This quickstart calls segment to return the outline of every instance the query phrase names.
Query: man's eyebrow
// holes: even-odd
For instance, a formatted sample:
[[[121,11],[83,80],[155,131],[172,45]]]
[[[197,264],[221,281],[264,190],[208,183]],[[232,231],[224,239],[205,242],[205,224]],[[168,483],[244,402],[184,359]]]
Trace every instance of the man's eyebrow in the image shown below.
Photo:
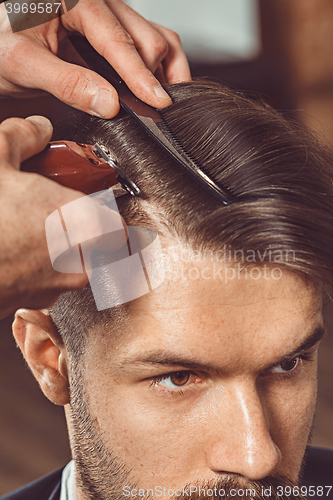
[[[327,334],[327,330],[323,325],[319,325],[312,331],[298,347],[291,352],[279,359],[273,366],[279,365],[281,363],[292,359],[296,357],[302,353],[307,351],[321,340]]]
[[[121,366],[140,363],[150,365],[170,367],[174,366],[177,367],[181,366],[190,370],[204,371],[208,371],[215,374],[220,375],[224,372],[223,368],[207,363],[202,363],[192,360],[190,356],[185,356],[181,354],[164,352],[160,350],[156,350],[148,353],[149,354],[135,355],[127,359],[121,364]],[[284,361],[287,361],[293,358],[312,347],[323,338],[326,333],[326,329],[320,325],[313,330],[304,341],[291,352],[284,356],[272,365],[270,367],[276,366]]]
[[[175,353],[162,352],[161,350],[155,350],[157,351],[152,351],[147,354],[140,355],[127,359],[124,363],[124,365],[140,363],[155,366],[161,366],[170,367],[174,366],[177,367],[181,366],[190,370],[204,371],[208,371],[219,374],[223,371],[221,369],[210,364],[202,363],[192,360],[190,356],[185,356],[181,354]]]

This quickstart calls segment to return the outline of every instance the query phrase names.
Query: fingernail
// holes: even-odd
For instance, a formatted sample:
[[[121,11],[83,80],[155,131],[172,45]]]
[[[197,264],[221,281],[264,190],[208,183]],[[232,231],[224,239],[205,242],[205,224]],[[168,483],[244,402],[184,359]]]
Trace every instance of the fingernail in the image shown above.
[[[100,89],[94,97],[93,99],[91,108],[92,112],[98,116],[103,117],[109,115],[110,109],[113,103],[113,97],[110,91],[104,89]]]
[[[46,117],[38,115],[34,115],[26,118],[26,120],[31,121],[37,123],[41,126],[47,129],[53,128],[52,127],[52,125],[50,121]]]
[[[158,86],[154,87],[154,92],[157,98],[161,99],[170,101],[170,105],[172,102],[170,97],[161,85]]]

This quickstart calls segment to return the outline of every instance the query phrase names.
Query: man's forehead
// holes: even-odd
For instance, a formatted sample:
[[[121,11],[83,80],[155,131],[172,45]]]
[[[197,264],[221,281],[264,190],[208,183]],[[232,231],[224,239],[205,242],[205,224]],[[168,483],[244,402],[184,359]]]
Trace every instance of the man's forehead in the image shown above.
[[[132,310],[144,310],[146,306],[153,308],[151,299],[162,308],[164,302],[175,302],[175,306],[189,306],[196,301],[202,304],[211,302],[218,303],[218,297],[226,304],[241,306],[254,301],[265,302],[283,294],[294,293],[307,295],[317,292],[317,296],[321,298],[321,287],[299,276],[290,270],[287,263],[290,254],[281,252],[277,255],[270,249],[263,251],[230,249],[230,245],[224,245],[217,250],[205,249],[198,250],[185,243],[176,243],[174,239],[169,239],[164,237],[160,239],[163,252],[163,266],[165,270],[165,278],[160,286],[141,300],[134,301],[131,305]],[[218,295],[214,295],[214,290],[218,290]],[[250,261],[248,252],[252,252]],[[264,257],[268,258],[267,262],[263,261]],[[183,297],[189,298],[186,302]]]
[[[266,279],[256,280],[241,278],[228,283],[222,283],[218,280],[179,280],[173,285],[165,284],[129,305],[129,320],[118,340],[118,363],[125,363],[129,359],[157,358],[170,357],[185,357],[206,362],[213,357],[219,358],[222,354],[236,361],[245,354],[252,356],[256,353],[258,362],[274,352],[278,356],[284,356],[294,349],[322,323],[320,294],[317,288],[305,282],[293,273],[285,269],[281,279],[275,281]]]
[[[248,306],[259,310],[265,308],[272,302],[285,302],[287,309],[291,298],[294,298],[292,308],[296,308],[311,314],[309,307],[321,310],[322,298],[321,287],[302,278],[285,267],[259,266],[230,265],[227,263],[209,262],[199,259],[194,262],[168,262],[169,272],[166,278],[159,287],[129,304],[129,308],[133,316],[149,313],[153,314],[159,311],[165,311],[170,314],[193,309],[200,311],[200,315],[205,314],[205,308],[218,310],[230,307],[245,311]]]

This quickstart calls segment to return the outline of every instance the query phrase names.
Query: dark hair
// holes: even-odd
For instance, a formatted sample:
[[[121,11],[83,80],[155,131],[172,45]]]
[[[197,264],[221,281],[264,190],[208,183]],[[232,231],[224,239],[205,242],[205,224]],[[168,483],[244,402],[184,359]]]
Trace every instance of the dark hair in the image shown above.
[[[264,255],[266,250],[292,252],[293,257],[279,264],[313,282],[323,282],[327,290],[331,288],[333,273],[333,174],[331,153],[302,125],[285,117],[262,101],[232,90],[219,83],[201,79],[167,87],[174,104],[160,112],[172,133],[192,159],[220,186],[227,189],[236,197],[236,201],[228,206],[222,204],[169,158],[138,126],[132,118],[123,114],[111,120],[104,120],[80,114],[57,133],[57,138],[89,143],[100,142],[110,149],[113,157],[142,191],[153,210],[154,215],[148,214],[139,199],[126,195],[118,200],[119,210],[129,225],[147,225],[155,228],[162,234],[167,233],[196,250],[217,249],[224,245],[234,249],[252,249]],[[95,322],[105,321],[112,328],[120,329],[127,305],[98,313],[88,285],[84,290],[65,293],[51,309],[51,316],[72,353],[82,352],[82,340]],[[265,256],[263,263],[269,259]]]

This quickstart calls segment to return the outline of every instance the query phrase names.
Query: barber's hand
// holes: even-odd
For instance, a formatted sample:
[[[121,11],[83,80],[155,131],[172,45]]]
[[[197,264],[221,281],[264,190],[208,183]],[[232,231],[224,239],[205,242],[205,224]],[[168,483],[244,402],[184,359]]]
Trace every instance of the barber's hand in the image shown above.
[[[155,107],[165,107],[172,102],[154,75],[162,81],[172,83],[189,80],[190,74],[189,67],[178,36],[172,31],[159,25],[147,21],[134,11],[122,0],[80,0],[77,5],[64,15],[45,24],[16,33],[12,32],[4,4],[0,4],[0,95],[23,97],[34,95],[32,89],[39,89],[49,92],[67,104],[88,113],[106,118],[114,117],[120,111],[116,90],[101,77],[88,69],[61,60],[57,55],[61,53],[66,43],[66,33],[75,31],[83,34],[100,54],[106,58],[124,80],[137,97]]]
[[[19,171],[21,162],[39,152],[46,146],[52,135],[52,124],[44,117],[30,117],[25,120],[18,118],[10,118],[0,124],[0,294],[0,318],[5,317],[20,307],[39,309],[52,305],[62,291],[83,287],[88,281],[87,274],[67,274],[56,271],[52,268],[45,235],[45,222],[48,216],[60,207],[85,195],[65,187],[37,174]],[[81,207],[80,212],[74,214],[78,229],[87,227],[87,232],[93,232],[101,222],[99,214],[100,210],[95,210],[94,204],[90,204],[88,213]],[[119,224],[119,214],[103,206],[107,211],[108,223]],[[115,240],[115,248],[124,244]]]

